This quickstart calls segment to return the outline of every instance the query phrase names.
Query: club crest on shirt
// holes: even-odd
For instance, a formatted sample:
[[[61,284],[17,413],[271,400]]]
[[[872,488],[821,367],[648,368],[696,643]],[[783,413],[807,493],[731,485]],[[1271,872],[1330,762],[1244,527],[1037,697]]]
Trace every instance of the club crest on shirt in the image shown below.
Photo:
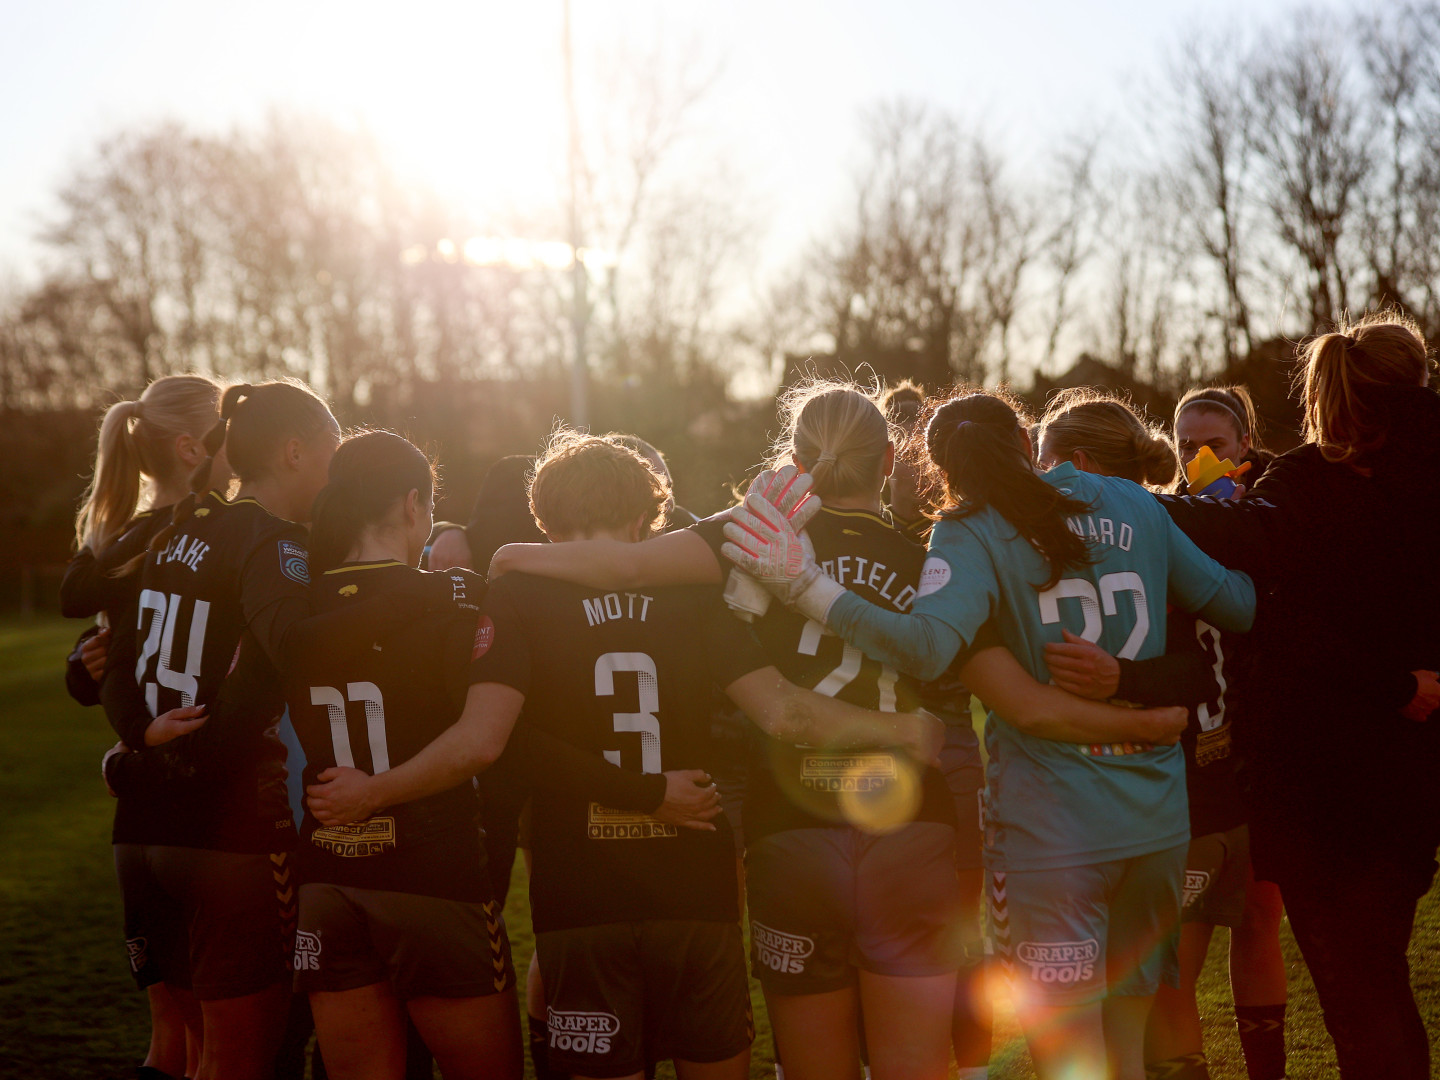
[[[494,641],[495,635],[495,628],[493,622],[489,616],[482,616],[477,624],[472,651],[472,660],[477,660],[487,653]]]
[[[281,572],[286,577],[302,585],[310,585],[307,550],[297,543],[282,540],[278,542]]]

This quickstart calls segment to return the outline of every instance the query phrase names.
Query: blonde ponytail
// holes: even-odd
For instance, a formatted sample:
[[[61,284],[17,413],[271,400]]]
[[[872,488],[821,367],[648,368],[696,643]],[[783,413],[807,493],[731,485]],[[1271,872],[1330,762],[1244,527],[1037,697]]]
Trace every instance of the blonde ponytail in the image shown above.
[[[1367,386],[1399,385],[1424,386],[1433,368],[1423,335],[1415,321],[1398,312],[1373,313],[1354,323],[1342,322],[1334,332],[1318,335],[1300,349],[1302,365],[1296,379],[1303,384],[1305,442],[1317,445],[1326,460],[1336,463],[1352,462],[1384,439],[1384,429],[1362,400]]]
[[[1061,392],[1052,400],[1040,425],[1040,444],[1047,455],[1064,460],[1071,460],[1077,451],[1084,451],[1100,470],[1107,474],[1154,487],[1161,487],[1173,483],[1178,467],[1178,458],[1169,440],[1159,428],[1146,423],[1124,400],[1087,388],[1072,388]]]
[[[175,439],[184,433],[200,439],[215,422],[221,390],[211,379],[196,375],[166,376],[153,382],[136,401],[119,401],[107,410],[100,429],[95,467],[76,519],[76,544],[98,553],[116,538],[149,495],[147,481],[173,479],[182,468],[175,451]]]
[[[795,458],[813,477],[813,490],[821,499],[878,494],[883,481],[881,471],[886,451],[892,442],[892,431],[878,403],[876,394],[848,381],[812,379],[796,386],[782,395],[779,405],[785,432],[771,449],[771,465],[777,468]]]

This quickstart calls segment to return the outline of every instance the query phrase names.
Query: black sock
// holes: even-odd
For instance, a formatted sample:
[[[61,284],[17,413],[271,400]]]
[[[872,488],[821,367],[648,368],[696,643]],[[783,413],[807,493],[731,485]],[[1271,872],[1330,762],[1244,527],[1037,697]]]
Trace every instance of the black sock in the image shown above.
[[[566,1076],[551,1069],[548,1060],[549,1028],[545,1019],[527,1015],[529,1051],[536,1080],[569,1080]]]
[[[1237,1028],[1244,1055],[1249,1080],[1284,1080],[1286,1067],[1285,1026],[1286,1004],[1235,1007]]]
[[[177,1080],[170,1074],[166,1073],[154,1067],[146,1065],[142,1065],[136,1067],[136,1076],[137,1080]]]
[[[1146,1065],[1146,1080],[1209,1080],[1208,1064],[1204,1052],[1186,1055]]]

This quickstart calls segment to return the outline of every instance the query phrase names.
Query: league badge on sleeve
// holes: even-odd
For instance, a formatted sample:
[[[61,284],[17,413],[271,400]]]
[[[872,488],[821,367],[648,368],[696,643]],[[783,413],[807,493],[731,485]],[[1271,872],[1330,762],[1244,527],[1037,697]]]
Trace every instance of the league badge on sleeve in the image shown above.
[[[303,546],[294,542],[281,540],[279,544],[280,565],[282,574],[293,581],[306,586],[310,585],[310,576],[308,570],[308,553]]]

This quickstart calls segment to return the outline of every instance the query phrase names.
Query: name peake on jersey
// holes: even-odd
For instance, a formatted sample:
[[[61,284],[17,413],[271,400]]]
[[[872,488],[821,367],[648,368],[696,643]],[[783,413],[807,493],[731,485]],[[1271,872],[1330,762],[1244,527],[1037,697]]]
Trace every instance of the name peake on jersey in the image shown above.
[[[192,539],[183,533],[169,542],[159,555],[158,560],[159,565],[177,561],[181,562],[193,571],[198,571],[198,566],[210,549],[208,544],[198,539]]]
[[[1133,544],[1133,528],[1128,522],[1120,522],[1117,531],[1116,524],[1112,519],[1104,517],[1097,518],[1091,515],[1069,517],[1066,524],[1075,534],[1092,542],[1118,547],[1120,550],[1128,552]]]
[[[855,555],[847,555],[824,561],[820,565],[824,573],[833,580],[842,585],[865,585],[883,598],[891,602],[899,612],[907,611],[915,598],[917,589],[909,585],[893,591],[899,575],[884,563]]]
[[[588,625],[592,627],[610,621],[622,619],[637,619],[642,622],[646,622],[649,606],[654,598],[647,595],[628,592],[622,593],[611,592],[599,597],[584,599],[582,602]]]

